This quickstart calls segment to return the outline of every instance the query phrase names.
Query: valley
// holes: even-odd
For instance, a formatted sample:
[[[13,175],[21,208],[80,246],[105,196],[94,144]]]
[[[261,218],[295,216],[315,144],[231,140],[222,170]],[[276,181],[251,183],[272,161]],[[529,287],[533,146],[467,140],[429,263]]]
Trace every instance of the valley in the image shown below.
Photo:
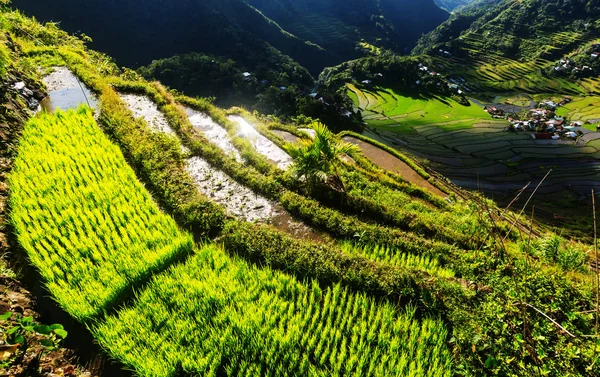
[[[600,362],[600,256],[596,246],[594,190],[600,189],[600,101],[596,64],[583,68],[593,56],[600,26],[588,21],[597,7],[587,0],[549,1],[541,12],[538,0],[420,1],[311,1],[146,2],[49,3],[19,0],[0,9],[0,147],[0,278],[6,288],[0,315],[0,375],[56,377],[121,376],[165,377],[198,376],[595,376]],[[525,15],[560,17],[562,26],[550,34],[541,20],[530,28],[513,28],[511,21]],[[495,38],[516,41],[510,46],[489,46]],[[41,14],[40,20],[66,20],[62,24],[40,22],[26,14]],[[38,303],[21,300],[28,290]]]

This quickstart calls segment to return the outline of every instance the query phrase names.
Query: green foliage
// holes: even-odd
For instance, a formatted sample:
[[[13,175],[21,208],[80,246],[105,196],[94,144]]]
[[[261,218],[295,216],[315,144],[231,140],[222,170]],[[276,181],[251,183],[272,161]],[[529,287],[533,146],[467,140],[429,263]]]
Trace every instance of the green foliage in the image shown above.
[[[120,359],[142,376],[174,376],[181,372],[192,375],[218,375],[220,370],[229,375],[294,376],[344,375],[395,376],[451,376],[451,356],[446,347],[447,332],[442,321],[426,318],[418,320],[413,309],[402,310],[389,303],[380,303],[364,294],[354,293],[338,284],[322,287],[311,279],[304,283],[283,273],[257,267],[229,257],[217,246],[205,246],[184,265],[176,266],[167,273],[157,276],[133,303],[94,328],[94,332],[101,345],[107,348],[113,357]]]
[[[296,111],[296,102],[300,91],[307,90],[312,84],[312,79],[306,71],[295,66],[278,65],[274,62],[270,65],[263,65],[258,62],[259,57],[247,58],[255,60],[253,64],[246,61],[237,62],[232,60],[199,53],[182,54],[167,59],[155,60],[149,65],[138,69],[141,75],[147,79],[158,80],[164,84],[183,92],[190,96],[215,97],[217,105],[225,107],[242,105],[258,108],[262,111],[271,113],[276,112],[283,115],[294,115]],[[242,76],[247,70],[251,74],[250,78]],[[284,91],[280,90],[280,86],[288,88]]]
[[[59,53],[78,76],[98,94],[102,104],[99,125],[119,143],[126,157],[163,207],[174,213],[179,224],[189,227],[200,236],[213,235],[227,247],[207,246],[180,265],[167,260],[150,283],[139,288],[136,298],[121,293],[119,310],[94,318],[93,331],[108,353],[142,376],[211,375],[343,375],[412,375],[507,376],[528,375],[571,376],[594,375],[594,364],[593,315],[586,314],[595,304],[587,268],[580,268],[582,246],[549,241],[544,247],[522,248],[510,238],[503,243],[498,239],[506,234],[506,224],[495,226],[479,216],[487,208],[477,201],[449,204],[409,185],[395,174],[382,172],[358,157],[355,163],[338,166],[347,188],[345,198],[310,196],[294,179],[280,171],[237,134],[237,126],[227,120],[226,113],[205,100],[174,97],[159,84],[149,84],[128,70],[120,80],[109,61],[93,54],[52,27],[46,28],[24,19],[18,24],[53,43],[66,42],[58,47],[41,47],[13,29],[16,48],[29,65],[54,64]],[[352,240],[352,247],[344,252],[332,244],[303,242],[280,233],[267,226],[225,221],[222,210],[200,195],[182,167],[185,161],[177,139],[152,133],[146,123],[134,119],[112,88],[150,95],[186,147],[239,182],[281,204],[296,217],[339,240]],[[246,162],[241,165],[193,128],[176,102],[194,105],[225,127]],[[116,257],[125,267],[130,250],[122,249],[114,259],[102,260],[99,266],[109,270]],[[80,217],[87,220],[78,228],[86,234],[97,234],[92,218]],[[53,226],[64,214],[55,212],[43,218],[45,226]],[[573,339],[532,307],[552,318],[577,337]],[[70,284],[72,263],[56,277]],[[266,125],[255,124],[260,133],[271,138]],[[42,262],[49,264],[60,253],[54,253]],[[88,261],[72,250],[73,259]],[[408,303],[412,306],[405,311],[399,306]],[[54,297],[61,302],[72,296]],[[94,203],[89,195],[81,201]],[[87,193],[83,187],[72,192]],[[129,288],[140,287],[132,280]],[[41,171],[48,162],[40,161]],[[492,213],[499,213],[490,203]]]
[[[86,320],[109,308],[128,288],[161,268],[165,263],[190,252],[193,242],[190,236],[181,233],[173,220],[161,213],[125,161],[119,149],[104,136],[94,122],[90,110],[81,107],[78,111],[59,112],[55,115],[44,114],[31,120],[25,128],[10,180],[11,194],[12,222],[20,244],[27,253],[29,260],[37,268],[49,289],[63,308],[77,319]]]
[[[68,333],[61,324],[46,325],[38,323],[30,316],[24,316],[20,314],[15,314],[10,311],[0,315],[0,338],[3,343],[1,350],[2,354],[0,358],[0,368],[6,368],[19,362],[19,356],[23,355],[38,343],[42,348],[42,353],[48,353],[58,348],[61,342],[67,337]]]
[[[435,259],[428,256],[417,256],[400,252],[392,248],[387,247],[383,247],[379,245],[361,245],[350,242],[346,242],[341,245],[342,250],[349,255],[361,255],[375,261],[379,261],[402,267],[426,272],[436,277],[448,278],[454,276],[453,272],[439,266],[439,262]]]
[[[555,234],[550,234],[536,242],[533,246],[534,252],[549,262],[555,263],[565,270],[570,271],[578,271],[583,272],[587,270],[587,264],[590,258],[587,252],[582,249],[582,245],[578,245],[572,242],[567,242],[559,236]]]
[[[6,312],[0,316],[0,327],[5,338],[4,341],[11,345],[20,345],[21,350],[26,350],[30,344],[32,336],[42,336],[40,343],[47,351],[51,351],[58,347],[59,343],[67,337],[68,333],[61,324],[46,325],[40,324],[33,320],[33,317],[29,316],[25,317],[19,314],[14,314],[11,312]]]
[[[311,125],[315,132],[314,138],[306,139],[299,145],[291,145],[286,149],[294,161],[293,171],[298,179],[306,179],[309,184],[313,185],[318,182],[327,184],[335,190],[344,191],[344,185],[339,175],[337,165],[341,162],[340,158],[344,155],[352,157],[359,153],[359,148],[349,143],[343,142],[333,135],[324,124],[319,123]]]
[[[3,40],[0,39],[0,77],[4,77],[6,75],[8,67],[9,67],[11,59],[10,58],[10,51]]]
[[[428,273],[411,265],[404,266],[392,263],[377,263],[368,252],[358,252],[346,254],[340,250],[332,247],[301,242],[283,234],[275,232],[269,226],[232,223],[227,226],[222,239],[226,250],[253,262],[261,264],[265,263],[271,267],[285,270],[299,277],[308,276],[318,280],[323,284],[341,282],[357,291],[366,291],[381,296],[398,299],[405,303],[418,304],[420,310],[427,311],[441,308],[443,304],[435,292],[439,288],[436,283],[427,282]],[[450,275],[441,274],[439,278],[443,279]]]

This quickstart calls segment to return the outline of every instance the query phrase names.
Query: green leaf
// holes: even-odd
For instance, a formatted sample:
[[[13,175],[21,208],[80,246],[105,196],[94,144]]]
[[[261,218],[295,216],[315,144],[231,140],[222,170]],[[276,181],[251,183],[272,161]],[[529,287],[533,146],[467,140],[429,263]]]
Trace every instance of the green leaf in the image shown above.
[[[68,333],[68,332],[62,329],[55,329],[53,330],[56,335],[63,339],[67,337]]]
[[[54,324],[50,325],[50,327],[51,330],[55,330],[59,329],[62,330],[64,329],[63,325],[59,324]]]
[[[40,341],[40,344],[45,347],[55,347],[55,343],[52,340],[48,339],[44,339]]]
[[[26,324],[24,323],[29,323],[33,322],[33,317],[31,316],[26,316],[28,317],[23,317],[20,321],[20,322]]]
[[[11,317],[13,313],[9,311],[5,313],[1,315],[0,316],[0,320],[3,321],[7,320]]]
[[[52,331],[51,327],[46,325],[36,325],[34,328],[36,333],[42,334],[45,335],[50,335]]]
[[[485,362],[485,368],[489,369],[493,368],[497,366],[497,361],[494,357],[490,356],[489,356]]]
[[[16,327],[13,327],[6,331],[7,334],[9,335],[13,334],[21,328],[18,326],[14,326]]]
[[[35,331],[35,329],[33,325],[29,325],[31,326],[25,326],[23,327],[26,331],[33,332]]]
[[[25,337],[24,339],[23,335],[17,335],[12,341],[11,343],[14,344],[25,344]]]

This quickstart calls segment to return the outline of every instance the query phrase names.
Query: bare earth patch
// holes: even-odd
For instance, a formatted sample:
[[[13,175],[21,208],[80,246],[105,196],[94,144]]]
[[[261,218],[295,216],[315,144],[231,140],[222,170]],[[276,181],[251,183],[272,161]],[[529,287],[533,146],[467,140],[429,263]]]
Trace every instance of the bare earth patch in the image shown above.
[[[448,196],[417,173],[407,164],[391,154],[371,144],[352,137],[344,137],[343,140],[356,145],[362,150],[363,154],[379,167],[398,174],[411,183],[416,185],[442,197]]]

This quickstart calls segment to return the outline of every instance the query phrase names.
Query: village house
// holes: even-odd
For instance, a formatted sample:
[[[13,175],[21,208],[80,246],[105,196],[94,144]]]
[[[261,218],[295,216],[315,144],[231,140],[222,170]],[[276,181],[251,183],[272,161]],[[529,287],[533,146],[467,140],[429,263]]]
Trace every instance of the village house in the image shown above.
[[[493,107],[489,108],[486,106],[485,108],[484,106],[484,111],[488,112],[490,115],[494,116],[498,116],[502,117],[505,115],[505,111],[496,107]]]

